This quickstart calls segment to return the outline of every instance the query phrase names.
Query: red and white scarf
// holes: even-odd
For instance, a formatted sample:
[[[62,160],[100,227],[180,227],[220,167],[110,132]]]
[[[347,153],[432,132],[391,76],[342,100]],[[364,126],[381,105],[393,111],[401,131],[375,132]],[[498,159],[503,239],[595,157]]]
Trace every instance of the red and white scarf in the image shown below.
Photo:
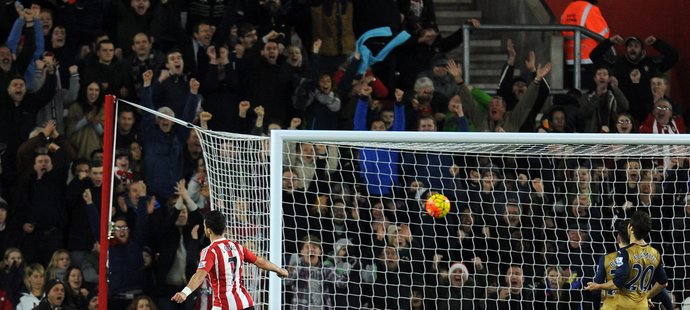
[[[657,120],[655,118],[652,128],[652,133],[657,134],[678,134],[678,128],[676,124],[675,120],[671,119],[670,124],[666,125],[662,125],[658,124]]]

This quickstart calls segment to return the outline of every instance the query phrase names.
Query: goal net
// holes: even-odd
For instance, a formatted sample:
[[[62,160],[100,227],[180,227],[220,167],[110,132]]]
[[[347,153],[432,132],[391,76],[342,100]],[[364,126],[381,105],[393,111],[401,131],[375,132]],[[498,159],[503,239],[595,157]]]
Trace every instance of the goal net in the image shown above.
[[[577,135],[573,134],[370,132],[273,131],[270,138],[213,132],[197,129],[203,151],[210,190],[210,206],[225,213],[228,223],[227,235],[289,270],[289,278],[281,280],[248,264],[244,266],[244,282],[259,309],[484,309],[499,308],[524,309],[565,306],[592,308],[592,297],[581,289],[593,277],[599,257],[616,250],[614,225],[638,209],[650,213],[654,224],[648,241],[661,252],[670,281],[668,289],[677,302],[690,296],[686,292],[690,278],[689,262],[690,196],[688,192],[689,142],[683,135]],[[436,219],[426,214],[423,204],[432,193],[443,193],[451,202],[451,210],[445,217]],[[194,126],[154,111],[144,110],[187,126]]]
[[[662,253],[669,279],[668,289],[677,302],[687,297],[690,215],[688,187],[688,142],[681,137],[642,135],[570,135],[458,133],[273,131],[271,143],[271,216],[272,243],[270,256],[289,270],[289,278],[271,284],[271,299],[292,310],[321,306],[334,309],[525,309],[564,306],[591,308],[593,296],[582,289],[592,279],[599,257],[616,250],[615,224],[638,210],[650,213],[654,223],[648,241]],[[425,200],[433,193],[441,193],[451,200],[451,211],[443,218],[433,218],[424,211]],[[651,287],[648,279],[642,276],[638,287]]]
[[[225,237],[238,242],[259,256],[268,257],[270,227],[269,226],[269,176],[268,137],[262,137],[209,131],[184,121],[138,104],[119,99],[116,100],[119,105],[129,105],[144,113],[151,113],[157,118],[167,119],[190,130],[189,135],[195,135],[199,138],[205,173],[198,175],[198,169],[187,183],[191,195],[193,185],[200,195],[191,197],[197,204],[201,213],[206,213],[209,209],[221,211],[226,216],[227,226]],[[268,274],[252,264],[245,264],[242,268],[242,277],[244,285],[253,299],[257,309],[265,309],[268,304]],[[208,190],[207,199],[202,197],[207,185]],[[202,287],[200,291],[209,292],[210,288]],[[199,162],[187,163],[197,167]],[[198,256],[199,253],[187,253],[187,255]],[[199,234],[203,234],[203,229],[199,229]],[[142,130],[155,130],[152,128],[146,128]],[[148,145],[143,145],[145,151]],[[151,227],[152,231],[158,227]],[[202,242],[202,246],[209,244]],[[195,292],[193,297],[198,297]]]
[[[227,228],[226,237],[239,242],[256,254],[262,257],[268,257],[269,241],[269,215],[270,211],[269,196],[269,173],[268,138],[209,131],[198,128],[197,132],[201,142],[210,190],[210,205],[212,209],[221,211],[227,218]],[[268,275],[252,264],[244,264],[242,278],[246,287],[253,299],[257,309],[263,309],[267,304],[267,297]]]

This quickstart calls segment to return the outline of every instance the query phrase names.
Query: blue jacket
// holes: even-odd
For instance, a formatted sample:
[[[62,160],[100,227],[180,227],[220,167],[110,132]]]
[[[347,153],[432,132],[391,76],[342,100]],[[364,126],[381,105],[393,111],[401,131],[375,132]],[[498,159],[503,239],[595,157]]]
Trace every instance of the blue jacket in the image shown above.
[[[370,195],[388,195],[392,194],[392,186],[398,184],[399,170],[399,164],[400,152],[391,150],[371,148],[363,148],[360,152],[360,174],[367,185],[367,188]],[[368,130],[367,125],[368,101],[360,97],[358,100],[354,120],[354,130]],[[400,105],[396,103],[394,107],[394,119],[392,129],[394,131],[404,131],[405,127],[405,117],[404,106]]]
[[[27,89],[30,89],[32,84],[34,74],[36,70],[35,61],[42,58],[45,48],[45,39],[43,35],[42,28],[40,21],[37,16],[34,20],[32,28],[33,28],[35,33],[34,37],[35,41],[35,50],[27,69],[24,74],[24,79]],[[8,46],[13,54],[17,55],[18,45],[25,23],[24,19],[17,18],[7,39],[6,45]]]
[[[142,254],[144,243],[148,235],[149,221],[147,209],[147,197],[140,198],[136,210],[131,210],[137,214],[132,220],[128,220],[128,225],[132,230],[126,244],[116,244],[112,239],[109,248],[109,266],[108,279],[109,295],[113,295],[143,288],[143,279],[144,263]],[[100,207],[92,204],[87,206],[90,224],[96,235],[100,234],[99,218],[98,211]]]
[[[155,115],[148,113],[143,113],[142,122],[142,136],[145,155],[144,158],[144,179],[151,193],[161,195],[165,198],[171,197],[174,193],[174,189],[176,182],[183,178],[183,148],[189,134],[189,129],[183,126],[175,125],[170,133],[166,133],[162,132],[155,123]],[[195,116],[196,110],[199,100],[199,96],[190,94],[187,99],[181,119],[187,122],[191,122]],[[153,109],[152,96],[152,92],[151,87],[142,88],[141,95],[141,102],[143,106]]]
[[[457,190],[454,180],[454,176],[450,173],[450,169],[454,162],[452,155],[437,153],[424,153],[403,153],[402,168],[408,185],[415,180],[423,182],[425,187],[431,189],[439,191],[448,195]]]

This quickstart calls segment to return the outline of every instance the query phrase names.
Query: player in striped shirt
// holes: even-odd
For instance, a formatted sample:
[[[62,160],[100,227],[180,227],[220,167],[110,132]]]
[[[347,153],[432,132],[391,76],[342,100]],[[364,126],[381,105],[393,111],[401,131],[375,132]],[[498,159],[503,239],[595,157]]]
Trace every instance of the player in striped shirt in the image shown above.
[[[288,276],[287,270],[279,267],[271,262],[261,257],[257,256],[248,249],[236,242],[222,237],[226,227],[225,217],[218,211],[214,210],[206,214],[204,221],[204,230],[206,235],[211,241],[210,245],[202,250],[198,268],[186,287],[181,292],[177,293],[170,299],[179,303],[184,302],[189,295],[202,284],[208,274],[213,295],[213,310],[227,310],[234,309],[243,310],[254,309],[253,301],[244,286],[242,279],[242,263],[246,261],[253,264],[262,269],[275,272],[279,277],[283,278]]]

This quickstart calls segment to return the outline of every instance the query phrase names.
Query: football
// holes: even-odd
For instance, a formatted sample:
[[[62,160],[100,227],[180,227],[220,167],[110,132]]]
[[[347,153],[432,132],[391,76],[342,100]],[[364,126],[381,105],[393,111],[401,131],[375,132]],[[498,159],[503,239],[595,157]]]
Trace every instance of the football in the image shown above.
[[[436,193],[438,194],[434,194],[427,199],[425,206],[426,212],[431,216],[435,218],[441,218],[445,216],[449,212],[450,208],[450,202],[448,198],[442,194]]]

